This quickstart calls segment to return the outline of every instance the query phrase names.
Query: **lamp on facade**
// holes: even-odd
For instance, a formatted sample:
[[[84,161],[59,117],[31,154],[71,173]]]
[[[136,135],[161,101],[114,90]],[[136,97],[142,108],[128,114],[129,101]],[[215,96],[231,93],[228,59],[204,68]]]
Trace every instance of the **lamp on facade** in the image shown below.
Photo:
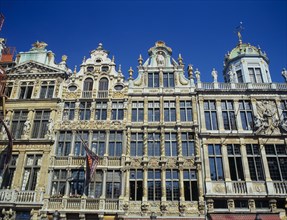
[[[255,220],[262,220],[259,215],[259,213],[256,213],[256,215]]]
[[[152,211],[150,218],[151,219],[157,219],[157,217],[155,213],[153,212]]]
[[[53,212],[53,220],[59,220],[60,218],[60,212],[59,214],[58,210],[55,210],[54,214]]]

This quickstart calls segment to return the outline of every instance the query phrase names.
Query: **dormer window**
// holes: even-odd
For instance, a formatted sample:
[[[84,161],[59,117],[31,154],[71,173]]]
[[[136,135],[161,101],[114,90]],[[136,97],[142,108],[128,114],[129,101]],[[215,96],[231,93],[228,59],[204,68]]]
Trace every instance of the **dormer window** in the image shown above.
[[[53,81],[49,81],[51,82],[44,81],[42,84],[41,88],[40,97],[42,99],[47,98],[51,98],[53,97],[54,89],[55,82]]]
[[[157,72],[153,72],[155,73],[148,73],[148,87],[153,88],[158,88],[159,86],[159,73]]]
[[[98,97],[99,98],[106,98],[108,95],[108,91],[109,83],[108,79],[104,77],[105,78],[101,78],[99,82]]]
[[[21,85],[20,90],[19,99],[30,99],[32,95],[33,85],[33,83],[31,82],[23,82]]]
[[[163,86],[166,88],[170,87],[174,87],[174,73],[163,73]]]
[[[94,71],[94,67],[92,66],[88,66],[87,68],[87,72],[93,72]]]
[[[248,68],[250,80],[251,83],[263,83],[263,80],[261,70],[260,68]]]
[[[108,66],[103,66],[101,70],[103,71],[101,72],[108,72],[109,68]]]

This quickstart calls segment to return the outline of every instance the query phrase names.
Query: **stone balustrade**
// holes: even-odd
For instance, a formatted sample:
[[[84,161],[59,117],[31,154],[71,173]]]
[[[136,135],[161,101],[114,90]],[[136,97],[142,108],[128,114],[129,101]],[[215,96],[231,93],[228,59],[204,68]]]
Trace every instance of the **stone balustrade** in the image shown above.
[[[0,205],[1,203],[5,203],[24,204],[33,204],[37,203],[42,204],[43,200],[43,192],[29,191],[21,191],[6,189],[1,189],[0,192]]]

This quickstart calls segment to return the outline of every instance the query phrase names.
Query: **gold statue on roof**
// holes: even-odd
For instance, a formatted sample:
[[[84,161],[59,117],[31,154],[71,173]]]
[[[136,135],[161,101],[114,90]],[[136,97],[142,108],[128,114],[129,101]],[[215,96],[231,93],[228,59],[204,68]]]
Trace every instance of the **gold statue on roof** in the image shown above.
[[[43,42],[36,41],[33,45],[32,43],[33,48],[31,49],[45,49],[46,45],[47,46],[49,45],[47,44],[46,43],[42,41]]]
[[[244,29],[243,24],[243,22],[240,22],[240,25],[236,27],[236,30],[235,30],[238,36],[239,42],[241,45],[242,41],[242,37],[241,33]]]

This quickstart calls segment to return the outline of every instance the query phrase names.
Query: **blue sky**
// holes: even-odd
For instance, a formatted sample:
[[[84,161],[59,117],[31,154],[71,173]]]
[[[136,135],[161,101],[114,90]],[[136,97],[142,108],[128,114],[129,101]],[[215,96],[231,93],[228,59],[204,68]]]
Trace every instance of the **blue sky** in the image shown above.
[[[283,67],[287,68],[287,0],[243,1],[172,1],[153,1],[149,0],[141,1],[129,1],[57,0],[0,0],[0,9],[6,19],[0,35],[8,40],[8,45],[17,47],[17,52],[28,51],[36,40],[47,42],[49,50],[53,51],[56,55],[56,61],[59,62],[63,54],[68,55],[68,65],[72,70],[76,64],[79,68],[84,56],[89,57],[89,52],[97,47],[99,42],[103,43],[104,48],[110,51],[110,55],[114,55],[117,67],[120,63],[126,76],[131,65],[135,71],[138,64],[137,60],[140,53],[146,59],[148,50],[158,40],[162,40],[173,49],[173,57],[177,59],[179,53],[181,53],[185,64],[191,64],[201,72],[202,81],[212,82],[211,72],[213,68],[222,73],[224,55],[235,47],[238,40],[234,30],[241,20],[245,29],[242,34],[243,42],[250,43],[255,46],[260,45],[261,49],[266,52],[270,60],[270,70],[273,81],[278,82],[284,82],[281,72]],[[219,80],[224,81],[221,73]]]

